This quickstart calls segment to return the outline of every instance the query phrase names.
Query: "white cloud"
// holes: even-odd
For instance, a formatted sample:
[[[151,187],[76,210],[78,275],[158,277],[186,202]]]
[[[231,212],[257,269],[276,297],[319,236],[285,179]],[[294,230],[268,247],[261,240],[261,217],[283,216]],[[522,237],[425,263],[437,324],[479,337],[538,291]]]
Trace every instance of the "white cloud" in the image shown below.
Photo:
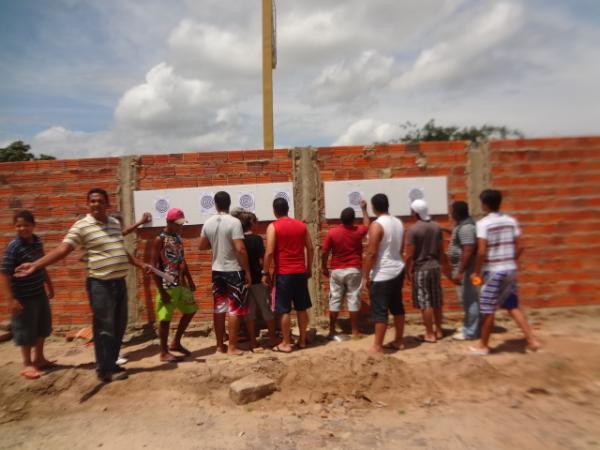
[[[355,122],[339,137],[335,141],[332,145],[336,146],[351,145],[364,145],[371,144],[375,142],[386,142],[392,139],[397,138],[401,135],[402,129],[397,125],[383,122],[372,119],[362,119]]]

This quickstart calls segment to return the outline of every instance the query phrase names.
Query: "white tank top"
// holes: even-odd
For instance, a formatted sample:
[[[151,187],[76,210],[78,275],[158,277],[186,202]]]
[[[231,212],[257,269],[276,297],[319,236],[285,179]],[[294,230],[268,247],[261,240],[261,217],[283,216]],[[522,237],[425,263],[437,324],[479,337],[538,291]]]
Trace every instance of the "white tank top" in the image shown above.
[[[384,281],[392,279],[401,273],[404,267],[404,263],[400,251],[402,245],[404,228],[402,222],[395,217],[388,215],[381,215],[375,220],[383,229],[383,236],[380,242],[377,255],[376,260],[371,273],[371,281]]]

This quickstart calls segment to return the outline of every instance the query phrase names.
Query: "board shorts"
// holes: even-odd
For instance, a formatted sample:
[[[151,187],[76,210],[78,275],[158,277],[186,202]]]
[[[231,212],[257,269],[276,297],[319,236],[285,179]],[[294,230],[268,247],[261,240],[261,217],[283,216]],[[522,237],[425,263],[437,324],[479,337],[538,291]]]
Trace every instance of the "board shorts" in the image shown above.
[[[332,270],[330,280],[329,303],[329,310],[335,312],[340,312],[342,301],[345,295],[347,302],[349,312],[356,312],[360,310],[361,302],[360,298],[362,275],[361,269],[356,268],[345,268],[341,269],[336,269]]]
[[[483,283],[480,293],[480,310],[481,314],[493,314],[498,307],[509,310],[518,308],[519,302],[517,290],[516,271],[512,270],[506,271],[491,271],[483,273]]]
[[[271,310],[271,301],[269,289],[267,286],[261,283],[257,283],[250,286],[248,290],[248,299],[249,311],[245,318],[246,321],[256,320],[256,310],[260,309],[260,314],[264,321],[269,321],[274,319],[273,313]]]
[[[245,278],[244,271],[229,271],[225,272],[219,271],[213,271],[212,275],[214,307],[214,312],[220,314],[228,313],[237,316],[244,316],[248,314],[248,305],[247,296],[248,290],[245,286]]]
[[[433,269],[415,270],[413,274],[412,287],[412,299],[413,307],[421,310],[429,308],[441,308],[443,304],[443,297],[441,285],[441,273],[439,268],[431,268]]]
[[[182,286],[176,286],[165,289],[169,295],[171,299],[170,303],[163,303],[160,292],[157,292],[156,299],[156,306],[155,308],[157,320],[162,322],[164,321],[168,322],[172,320],[174,310],[177,309],[183,314],[192,314],[196,312],[198,308],[193,297],[193,293],[189,288]]]
[[[308,281],[305,273],[298,273],[296,274],[279,274],[275,275],[274,290],[272,294],[272,308],[274,312],[281,314],[286,314],[291,312],[292,308],[297,311],[304,311],[312,307],[308,285]]]
[[[388,322],[388,312],[395,316],[405,316],[405,311],[402,296],[402,290],[404,279],[404,269],[397,276],[389,280],[381,281],[372,281],[369,287],[369,293],[371,305],[372,322]]]
[[[26,299],[16,299],[23,307],[22,311],[11,317],[11,331],[13,335],[13,340],[17,346],[34,346],[38,339],[49,337],[52,331],[51,320],[51,313],[49,301],[47,295],[44,293],[35,297]]]

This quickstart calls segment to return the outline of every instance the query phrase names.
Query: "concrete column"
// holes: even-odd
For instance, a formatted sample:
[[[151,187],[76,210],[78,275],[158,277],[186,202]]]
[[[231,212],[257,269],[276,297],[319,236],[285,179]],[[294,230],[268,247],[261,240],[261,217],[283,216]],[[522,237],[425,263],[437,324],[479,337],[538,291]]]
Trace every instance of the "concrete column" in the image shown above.
[[[318,165],[318,150],[308,146],[307,148],[295,148],[291,150],[291,154],[293,165],[294,205],[296,218],[305,222],[311,237],[315,251],[315,255],[312,266],[313,277],[309,281],[309,289],[313,305],[313,314],[311,314],[311,326],[315,324],[313,316],[323,315],[324,309],[322,302],[320,284],[320,241],[319,237],[320,225],[320,189],[321,183]]]
[[[467,188],[469,209],[472,216],[479,219],[483,214],[479,199],[480,192],[490,186],[491,173],[490,164],[490,158],[489,141],[484,141],[476,144],[472,144],[468,150],[467,181]]]
[[[135,221],[133,192],[137,187],[137,172],[138,156],[125,156],[120,159],[118,172],[119,186],[120,211],[123,225],[132,225]],[[128,299],[128,309],[129,313],[128,320],[129,325],[137,323],[140,317],[140,308],[138,299],[137,278],[137,268],[131,265],[126,279]],[[126,248],[129,253],[135,254],[137,243],[137,237],[136,233],[132,233],[124,238]]]

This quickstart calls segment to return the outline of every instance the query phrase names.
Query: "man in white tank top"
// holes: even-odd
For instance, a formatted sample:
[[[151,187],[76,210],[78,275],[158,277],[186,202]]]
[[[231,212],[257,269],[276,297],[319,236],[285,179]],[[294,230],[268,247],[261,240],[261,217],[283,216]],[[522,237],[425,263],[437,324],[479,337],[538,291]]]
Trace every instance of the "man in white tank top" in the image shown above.
[[[374,343],[369,352],[374,353],[383,353],[384,349],[399,350],[403,349],[403,336],[405,313],[402,298],[402,289],[404,274],[404,262],[402,258],[404,229],[401,220],[389,215],[389,202],[386,194],[377,194],[370,199],[373,212],[377,218],[369,227],[368,236],[368,243],[363,263],[363,286],[367,286],[369,290],[372,318],[375,325],[375,332]],[[395,334],[395,340],[385,345],[383,344],[388,322],[388,312],[392,314],[394,320]]]

